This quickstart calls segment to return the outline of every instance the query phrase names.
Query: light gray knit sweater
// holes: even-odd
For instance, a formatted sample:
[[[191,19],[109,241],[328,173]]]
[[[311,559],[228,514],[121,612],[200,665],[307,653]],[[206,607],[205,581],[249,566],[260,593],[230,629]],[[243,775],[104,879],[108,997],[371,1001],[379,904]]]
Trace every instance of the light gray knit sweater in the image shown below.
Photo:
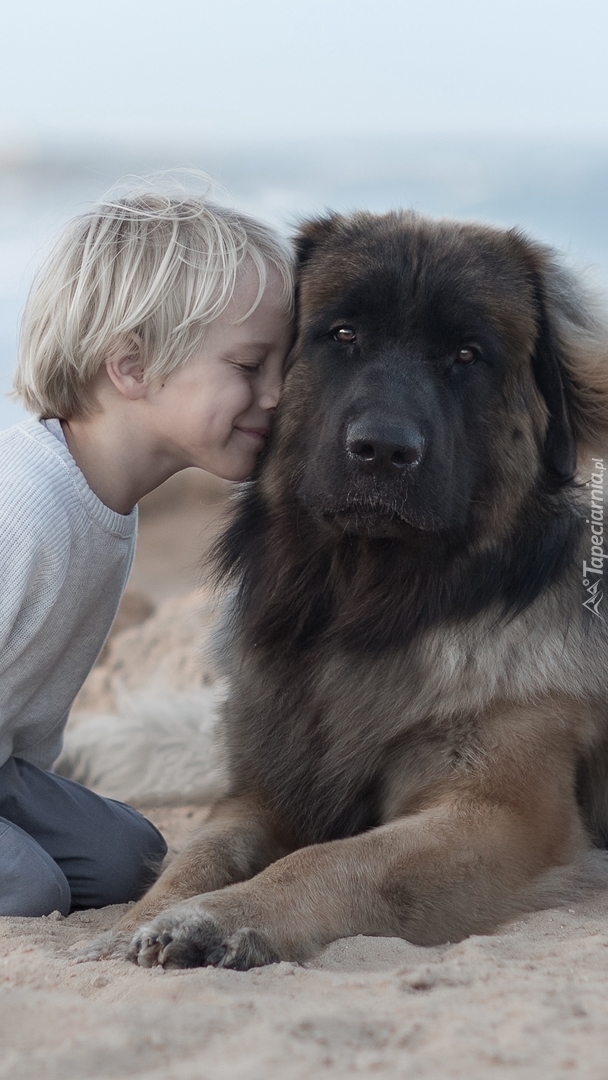
[[[42,768],[49,768],[61,751],[63,731],[72,702],[98,656],[116,612],[132,564],[137,530],[137,507],[125,516],[110,509],[93,493],[68,450],[59,420],[29,420],[0,433],[0,766],[12,755],[21,757]]]

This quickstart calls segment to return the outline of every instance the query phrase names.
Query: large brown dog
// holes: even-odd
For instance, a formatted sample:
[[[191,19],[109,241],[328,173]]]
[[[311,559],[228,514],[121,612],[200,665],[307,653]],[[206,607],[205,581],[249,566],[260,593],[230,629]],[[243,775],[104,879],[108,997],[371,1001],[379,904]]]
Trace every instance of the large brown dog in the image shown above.
[[[250,967],[280,959],[303,960],[334,938],[356,934],[400,936],[427,945],[487,931],[515,913],[555,901],[604,860],[590,853],[608,839],[608,627],[603,618],[603,450],[608,432],[608,346],[575,287],[547,250],[514,233],[394,214],[313,221],[300,231],[299,332],[273,439],[257,477],[245,486],[240,507],[223,543],[222,572],[239,586],[227,637],[232,688],[224,718],[230,790],[199,835],[96,953],[124,952],[141,965]],[[588,486],[574,479],[579,454],[579,470],[590,463]]]

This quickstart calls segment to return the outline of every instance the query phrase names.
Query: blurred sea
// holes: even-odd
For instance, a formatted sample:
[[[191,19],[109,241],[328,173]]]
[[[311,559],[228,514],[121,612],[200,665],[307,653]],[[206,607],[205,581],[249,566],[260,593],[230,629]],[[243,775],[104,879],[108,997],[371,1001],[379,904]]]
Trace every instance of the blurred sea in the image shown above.
[[[124,175],[140,175],[177,166],[189,166],[206,171],[222,186],[214,196],[264,218],[289,233],[302,217],[326,210],[413,208],[430,215],[482,220],[504,226],[517,226],[560,249],[574,266],[589,271],[593,278],[608,289],[608,144],[515,140],[415,138],[341,138],[319,141],[227,146],[175,145],[162,148],[65,144],[32,147],[0,145],[0,430],[25,416],[20,407],[5,397],[11,383],[19,318],[33,274],[57,231],[68,218],[81,212]]]

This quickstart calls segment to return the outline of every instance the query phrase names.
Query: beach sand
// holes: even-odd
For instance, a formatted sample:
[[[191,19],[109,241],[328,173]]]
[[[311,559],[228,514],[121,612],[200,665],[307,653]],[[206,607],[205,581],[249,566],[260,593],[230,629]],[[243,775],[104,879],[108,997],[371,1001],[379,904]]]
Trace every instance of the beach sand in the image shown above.
[[[608,1079],[608,894],[594,899],[520,918],[493,934],[435,948],[420,948],[398,939],[351,938],[335,942],[305,967],[284,963],[242,973],[209,969],[175,972],[140,969],[124,961],[77,962],[77,949],[116,921],[124,907],[37,919],[0,919],[0,1080],[127,1080],[297,1080],[312,1077],[380,1076],[390,1078],[560,1080],[573,1077]],[[181,624],[188,624],[194,637],[206,620],[204,574],[198,565],[201,550],[209,548],[226,506],[226,486],[190,474],[150,499],[142,511],[139,549],[127,601],[115,636],[84,692],[70,725],[76,737],[87,713],[117,710],[129,657],[136,657],[146,684],[166,643],[168,659],[163,674],[171,693],[206,693],[213,675],[198,673],[192,655],[185,659]],[[184,805],[155,805],[148,799],[143,809],[164,833],[173,852],[179,849],[208,812],[203,799]]]
[[[297,1078],[364,1076],[480,1080],[490,1077],[545,1080],[579,1077],[598,1079],[608,1077],[606,1004],[608,1000],[608,899],[528,916],[489,936],[476,936],[454,945],[423,949],[397,939],[350,938],[333,943],[305,967],[284,963],[243,973],[209,969],[173,972],[141,969],[124,961],[76,962],[72,951],[114,922],[123,908],[88,911],[61,918],[0,920],[0,1076],[12,1080],[75,1080],[136,1077],[140,1080],[293,1080]]]

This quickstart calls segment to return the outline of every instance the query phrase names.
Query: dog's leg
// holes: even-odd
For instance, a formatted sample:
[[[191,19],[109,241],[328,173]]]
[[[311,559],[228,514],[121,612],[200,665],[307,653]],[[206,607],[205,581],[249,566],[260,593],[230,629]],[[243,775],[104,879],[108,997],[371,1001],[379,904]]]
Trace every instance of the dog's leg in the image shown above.
[[[157,881],[137,904],[129,910],[113,929],[94,940],[79,956],[83,960],[125,956],[135,928],[177,902],[201,893],[221,889],[226,885],[252,877],[275,860],[282,857],[289,849],[277,836],[269,817],[258,802],[251,798],[225,798],[215,805],[208,820],[186,848],[169,865]]]
[[[480,804],[467,806],[447,803],[356,837],[301,849],[276,862],[252,880],[187,901],[166,911],[137,931],[129,955],[142,966],[188,967],[212,964],[243,969],[279,960],[304,961],[333,939],[357,934],[400,936],[420,945],[456,941],[473,932],[485,932],[527,905],[518,905],[518,894],[544,865],[533,841],[524,847],[521,827],[504,808]]]
[[[245,968],[282,959],[302,962],[335,938],[358,934],[400,936],[422,945],[458,940],[473,932],[486,932],[505,919],[533,906],[525,892],[550,869],[572,863],[588,845],[575,804],[572,770],[573,753],[568,739],[561,739],[556,720],[552,745],[542,730],[539,742],[521,724],[515,738],[512,726],[505,741],[513,752],[501,754],[500,733],[473,766],[466,766],[466,777],[445,786],[423,809],[358,836],[300,849],[274,863],[251,880],[179,904],[141,927],[134,936],[130,956],[142,966],[188,967],[209,964]]]

